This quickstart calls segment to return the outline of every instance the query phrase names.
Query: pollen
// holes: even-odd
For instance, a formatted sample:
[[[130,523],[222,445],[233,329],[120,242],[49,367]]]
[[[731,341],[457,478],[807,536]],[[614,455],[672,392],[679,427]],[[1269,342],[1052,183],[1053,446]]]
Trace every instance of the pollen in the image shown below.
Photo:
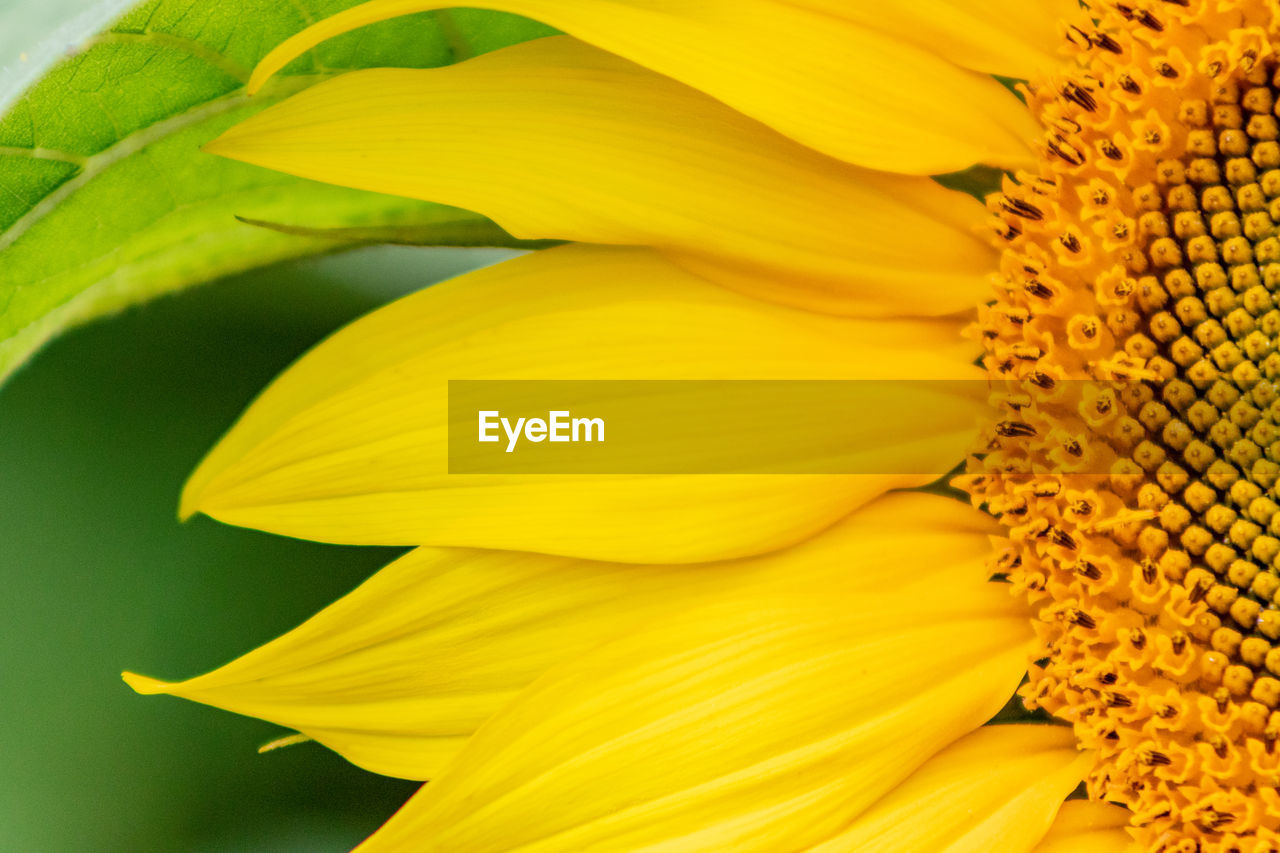
[[[1005,527],[993,568],[1035,606],[1039,650],[1022,698],[1074,726],[1079,742],[1099,755],[1087,782],[1091,797],[1126,804],[1145,850],[1157,851],[1280,851],[1280,406],[1280,54],[1280,6],[1261,0],[1130,0],[1092,3],[1065,31],[1064,62],[1055,75],[1023,85],[1022,94],[1045,128],[1039,171],[1009,176],[988,202],[994,239],[1003,249],[995,296],[974,327],[994,389],[1018,382],[1017,391],[994,391],[992,424],[957,483]]]

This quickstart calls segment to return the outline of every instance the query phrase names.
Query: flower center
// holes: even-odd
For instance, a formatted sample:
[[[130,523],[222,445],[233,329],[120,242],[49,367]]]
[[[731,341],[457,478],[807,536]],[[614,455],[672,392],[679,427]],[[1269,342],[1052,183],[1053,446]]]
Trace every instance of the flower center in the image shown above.
[[[1269,35],[1280,31],[1280,9],[1263,0],[1097,3],[1068,30],[1071,57],[1057,76],[1026,88],[1027,101],[1046,129],[1040,172],[1012,177],[988,202],[1004,252],[995,303],[981,309],[978,326],[991,376],[1024,381],[1033,398],[999,395],[989,437],[959,483],[1008,528],[997,568],[1036,605],[1041,652],[1023,698],[1071,723],[1085,746],[1099,750],[1090,795],[1129,805],[1149,850],[1280,851],[1280,386],[1280,313],[1275,304],[1280,285],[1280,64]]]

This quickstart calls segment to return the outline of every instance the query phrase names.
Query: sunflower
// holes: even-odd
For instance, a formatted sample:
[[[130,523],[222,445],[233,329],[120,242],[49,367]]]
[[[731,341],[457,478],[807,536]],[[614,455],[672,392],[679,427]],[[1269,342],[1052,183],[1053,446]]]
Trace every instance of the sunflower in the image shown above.
[[[1280,851],[1280,358],[1280,123],[1279,7],[1269,0],[930,0],[886,5],[840,0],[488,0],[478,5],[537,18],[565,32],[434,70],[360,70],[317,85],[229,130],[209,151],[307,178],[475,209],[519,237],[567,242],[408,296],[335,334],[271,385],[190,478],[181,512],[319,541],[416,548],[301,627],[212,673],[175,684],[127,674],[139,692],[172,694],[287,725],[376,773],[430,781],[360,850],[982,850]],[[889,471],[965,461],[951,493],[914,475],[449,476],[445,448],[446,384],[451,379],[952,379],[978,376],[1035,390],[1030,396],[995,392],[976,432],[963,396],[937,400],[928,418],[847,427],[877,437]],[[254,87],[321,40],[391,16],[440,8],[428,0],[375,0],[320,22],[279,46],[254,73]],[[985,725],[1014,692],[1064,725]],[[983,205],[943,177],[978,164],[1005,172]],[[1089,799],[1062,803],[1083,778]]]

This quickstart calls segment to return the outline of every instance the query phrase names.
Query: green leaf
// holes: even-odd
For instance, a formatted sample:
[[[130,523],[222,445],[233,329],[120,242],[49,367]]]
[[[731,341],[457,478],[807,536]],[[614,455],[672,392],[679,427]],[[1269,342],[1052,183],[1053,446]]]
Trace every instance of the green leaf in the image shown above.
[[[0,380],[44,342],[67,327],[164,292],[275,261],[340,249],[402,230],[418,243],[515,246],[518,242],[478,215],[448,207],[315,183],[204,154],[199,147],[240,120],[297,91],[342,71],[369,66],[435,67],[554,31],[531,21],[499,13],[468,10],[419,14],[377,24],[327,42],[293,63],[260,94],[248,99],[243,90],[251,68],[273,47],[308,24],[355,4],[358,0],[155,0],[133,9],[107,31],[88,38],[17,101],[0,120]],[[284,227],[262,228],[250,222],[287,223]]]

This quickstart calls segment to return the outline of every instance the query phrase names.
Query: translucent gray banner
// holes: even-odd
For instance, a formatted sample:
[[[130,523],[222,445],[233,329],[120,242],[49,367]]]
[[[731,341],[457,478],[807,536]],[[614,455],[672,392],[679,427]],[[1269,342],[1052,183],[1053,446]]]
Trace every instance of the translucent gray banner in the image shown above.
[[[1140,383],[1059,382],[1048,388],[1033,384],[992,384],[985,380],[917,381],[878,380],[494,381],[450,380],[448,454],[450,474],[882,474],[945,475],[968,454],[984,452],[980,430],[990,436],[996,423],[1002,444],[1033,446],[1044,458],[1035,462],[1036,471],[1107,474],[1116,459],[1101,428],[1154,392]],[[1038,440],[1033,423],[1059,422],[1061,435]]]

